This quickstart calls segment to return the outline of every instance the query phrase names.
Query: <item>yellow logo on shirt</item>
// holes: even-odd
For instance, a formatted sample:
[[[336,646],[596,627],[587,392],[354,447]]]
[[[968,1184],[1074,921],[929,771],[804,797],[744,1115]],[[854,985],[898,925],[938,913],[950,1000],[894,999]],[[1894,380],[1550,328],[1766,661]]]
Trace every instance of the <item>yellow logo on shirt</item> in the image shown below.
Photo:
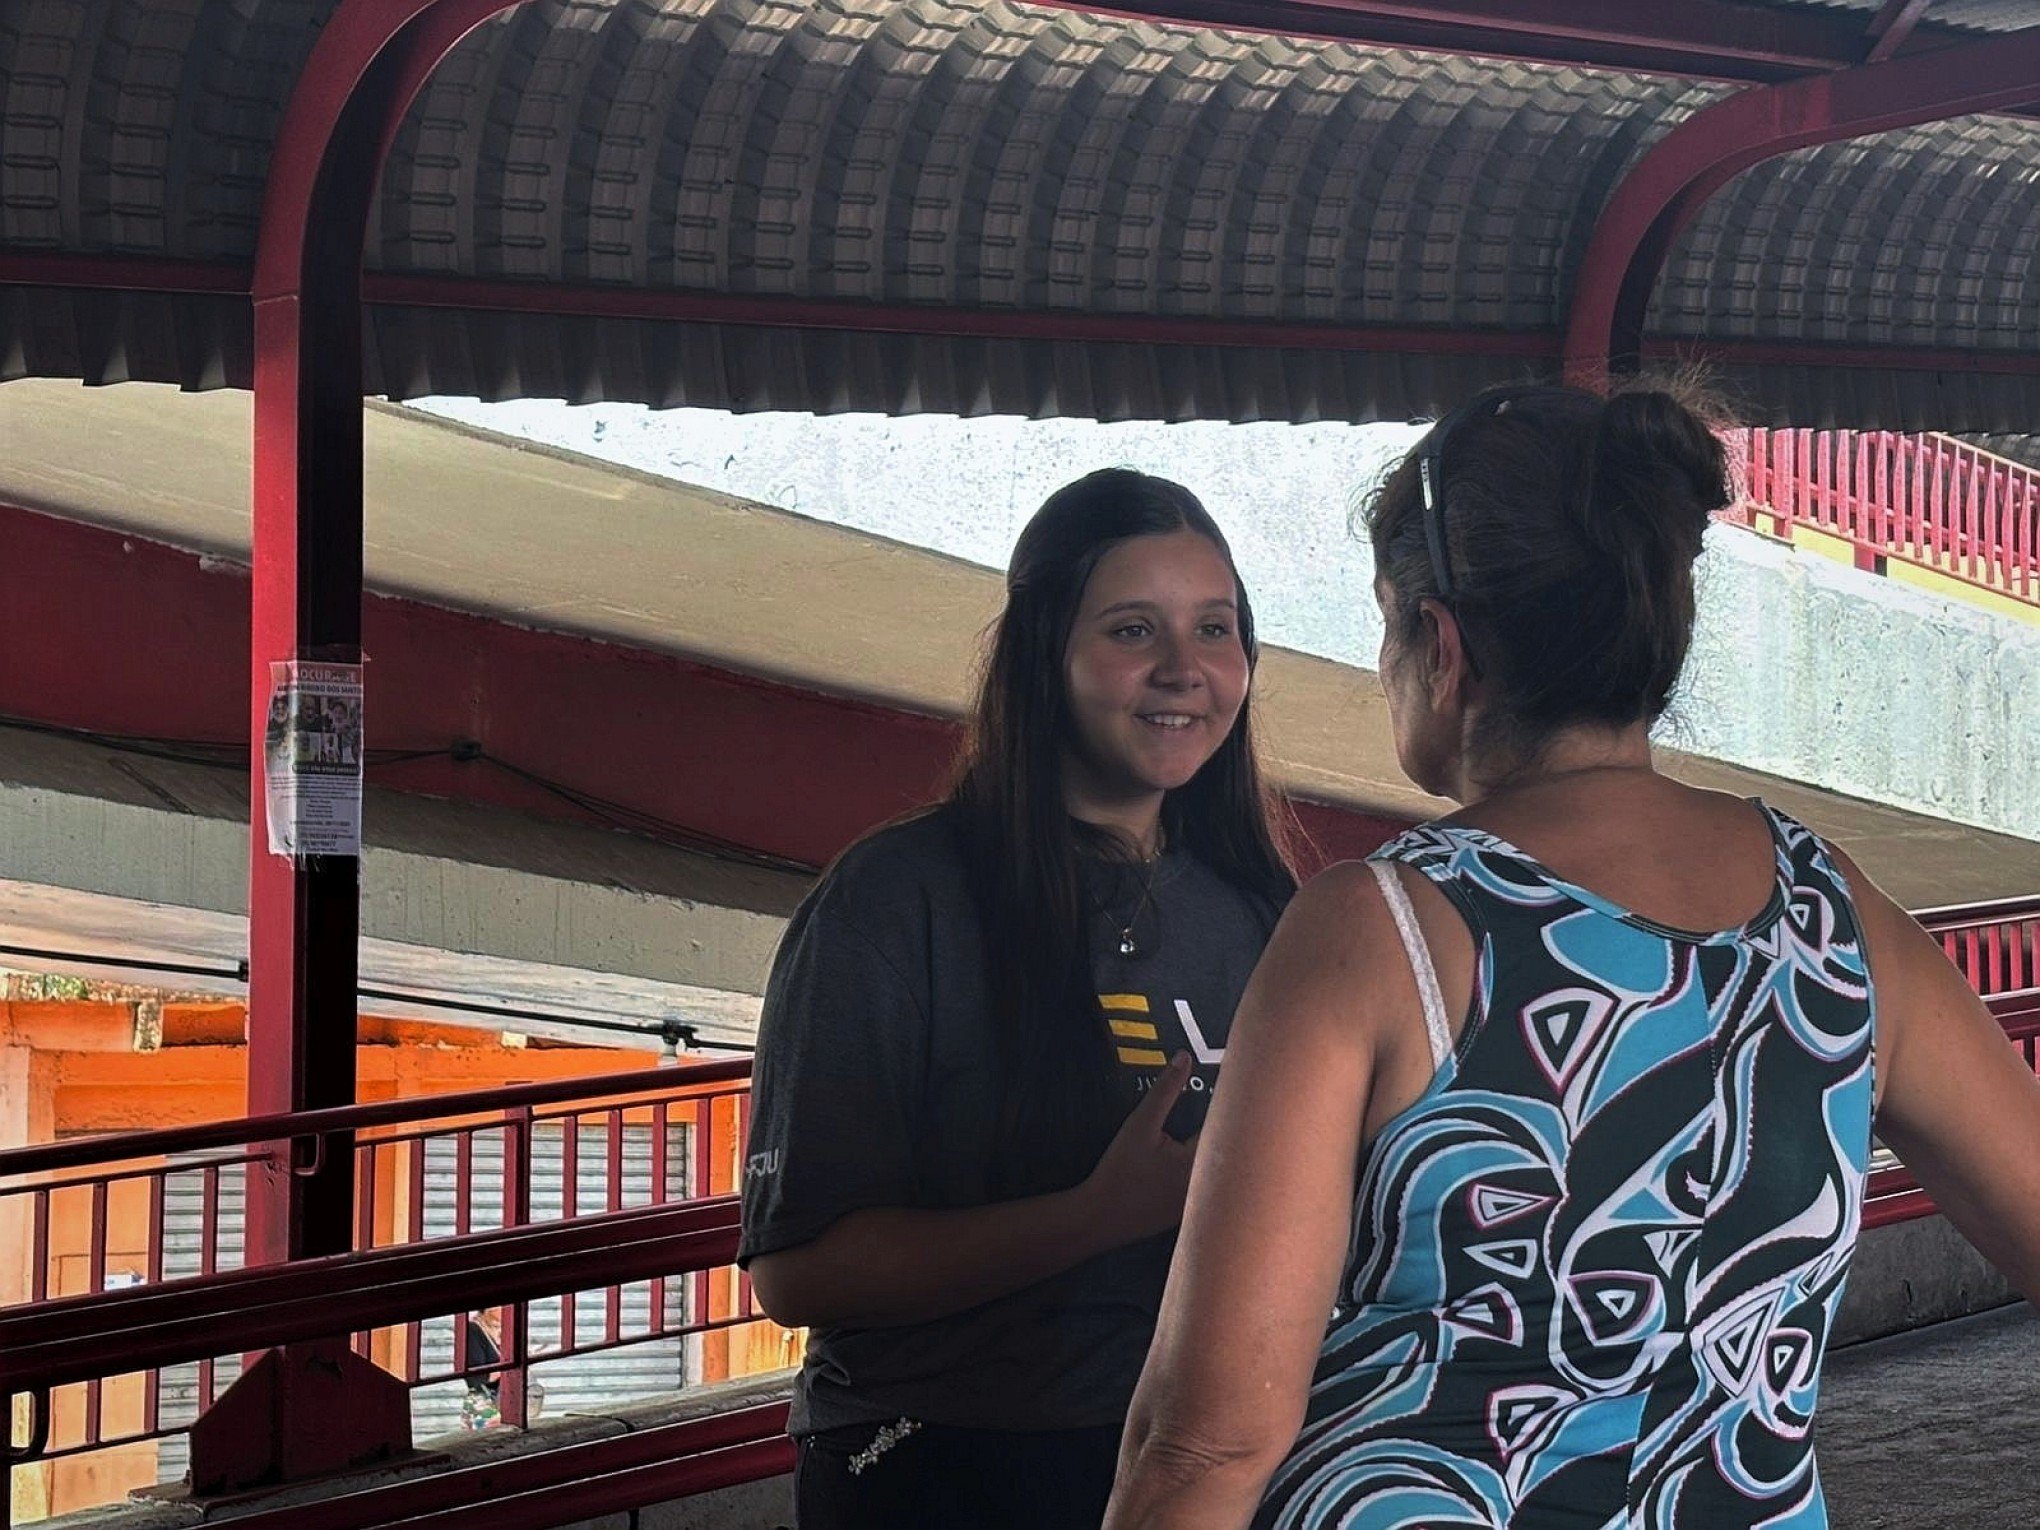
[[[1150,1007],[1146,996],[1137,994],[1101,994],[1100,1001],[1113,1036],[1118,1039],[1117,1054],[1120,1061],[1130,1066],[1165,1066],[1167,1055],[1154,1044],[1144,1047],[1125,1045],[1127,1041],[1159,1043],[1159,1031],[1149,1018]]]
[[[1117,1051],[1120,1062],[1132,1066],[1164,1066],[1168,1055],[1161,1047],[1161,1036],[1145,994],[1100,994],[1099,999],[1112,1033],[1118,1042]],[[1226,1048],[1209,1044],[1188,1000],[1173,1000],[1174,1015],[1194,1062],[1201,1067],[1214,1068],[1223,1062]]]

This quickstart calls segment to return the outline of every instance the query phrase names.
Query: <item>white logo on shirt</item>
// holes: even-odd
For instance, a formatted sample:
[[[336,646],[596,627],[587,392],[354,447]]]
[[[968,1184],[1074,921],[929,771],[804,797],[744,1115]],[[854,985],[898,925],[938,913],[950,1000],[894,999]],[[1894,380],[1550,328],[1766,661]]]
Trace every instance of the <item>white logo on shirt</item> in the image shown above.
[[[1185,1037],[1196,1062],[1205,1065],[1222,1064],[1226,1049],[1222,1046],[1214,1048],[1208,1044],[1187,1000],[1177,999],[1174,1004]]]
[[[746,1174],[752,1177],[763,1177],[776,1174],[781,1167],[783,1158],[783,1149],[775,1148],[770,1150],[751,1155],[746,1162]]]

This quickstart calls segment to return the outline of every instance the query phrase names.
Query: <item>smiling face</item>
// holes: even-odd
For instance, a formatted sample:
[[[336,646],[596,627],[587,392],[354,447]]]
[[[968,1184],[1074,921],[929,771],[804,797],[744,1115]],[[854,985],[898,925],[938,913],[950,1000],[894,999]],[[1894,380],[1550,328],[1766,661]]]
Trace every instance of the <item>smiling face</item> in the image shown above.
[[[1074,735],[1064,749],[1065,800],[1078,817],[1128,826],[1158,810],[1162,794],[1187,784],[1224,742],[1237,720],[1248,690],[1249,666],[1239,630],[1236,583],[1226,557],[1213,542],[1193,530],[1130,537],[1100,557],[1085,586],[1065,649],[1065,687]]]

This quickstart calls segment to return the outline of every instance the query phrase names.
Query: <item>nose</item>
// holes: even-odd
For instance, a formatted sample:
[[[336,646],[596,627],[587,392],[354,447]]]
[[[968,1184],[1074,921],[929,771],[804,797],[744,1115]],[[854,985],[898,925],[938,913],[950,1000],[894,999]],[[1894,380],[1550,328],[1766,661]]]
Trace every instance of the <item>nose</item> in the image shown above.
[[[1174,691],[1187,691],[1201,688],[1205,679],[1195,662],[1192,646],[1179,635],[1165,634],[1156,652],[1149,682],[1157,688]]]

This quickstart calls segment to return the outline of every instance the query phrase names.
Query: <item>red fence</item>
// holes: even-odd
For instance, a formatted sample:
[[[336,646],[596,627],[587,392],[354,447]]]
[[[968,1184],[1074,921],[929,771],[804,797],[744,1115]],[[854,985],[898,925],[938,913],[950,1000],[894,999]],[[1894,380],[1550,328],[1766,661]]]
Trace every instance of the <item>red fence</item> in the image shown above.
[[[479,1302],[514,1305],[604,1278],[644,1281],[726,1267],[738,1245],[736,1197],[717,1198],[614,1212],[538,1227],[508,1227],[430,1242],[229,1272],[208,1278],[63,1298],[0,1313],[0,1396],[17,1395],[28,1402],[28,1439],[0,1454],[0,1464],[45,1456],[53,1391],[136,1370],[158,1371],[228,1350],[298,1343],[341,1331],[413,1323]],[[628,1433],[621,1438],[561,1444],[508,1460],[485,1458],[464,1468],[236,1518],[236,1523],[287,1530],[391,1524],[531,1530],[785,1473],[793,1464],[783,1401],[718,1394],[727,1406],[704,1416]],[[259,1412],[239,1422],[260,1429]],[[6,1499],[0,1499],[0,1525],[8,1522]]]
[[[1731,454],[1746,464],[1748,501],[1754,517],[1811,528],[1851,544],[1861,567],[1881,568],[1886,560],[1912,564],[1983,589],[2040,607],[2040,472],[1946,436],[1857,431],[1769,430],[1758,428],[1731,433]]]
[[[63,1296],[108,1297],[231,1277],[241,1267],[238,1211],[246,1173],[302,1172],[325,1151],[351,1151],[356,1166],[356,1253],[420,1246],[497,1230],[573,1222],[645,1208],[699,1202],[735,1185],[748,1101],[748,1058],[99,1139],[87,1138],[0,1153],[0,1220],[26,1232],[31,1303]],[[489,1392],[505,1423],[526,1423],[530,1368],[557,1376],[560,1362],[663,1340],[676,1357],[668,1390],[700,1378],[698,1336],[756,1321],[745,1279],[705,1267],[672,1279],[665,1273],[507,1304],[498,1312],[500,1363],[470,1362],[467,1325],[485,1327],[483,1305],[353,1333],[353,1347],[417,1389],[447,1382],[421,1422],[452,1428],[466,1382]],[[56,1400],[38,1457],[44,1459],[179,1434],[214,1401],[239,1371],[238,1350],[223,1348],[170,1369],[132,1367],[82,1381]],[[51,1234],[64,1223],[90,1228],[84,1249],[61,1247]],[[115,1223],[147,1230],[138,1252],[131,1235],[114,1254]]]
[[[1916,916],[1986,1001],[2029,1067],[2040,1073],[2040,897],[1918,912]],[[1908,1172],[1880,1151],[1866,1190],[1863,1226],[1874,1228],[1933,1214],[1933,1202]]]

